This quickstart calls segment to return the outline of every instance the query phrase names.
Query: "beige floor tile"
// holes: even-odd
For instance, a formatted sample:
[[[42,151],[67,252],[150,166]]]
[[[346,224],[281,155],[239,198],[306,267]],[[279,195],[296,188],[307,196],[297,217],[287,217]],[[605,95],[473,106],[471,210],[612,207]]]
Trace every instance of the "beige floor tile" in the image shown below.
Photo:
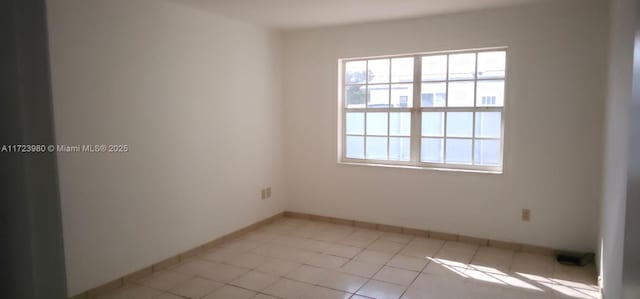
[[[317,234],[320,229],[319,227],[311,225],[305,225],[289,233],[289,235],[304,238],[309,238],[316,234]]]
[[[596,291],[589,290],[563,285],[553,287],[553,293],[556,297],[554,298],[563,299],[600,299],[601,297],[600,292]]]
[[[299,263],[281,259],[265,257],[265,262],[255,269],[261,272],[277,275],[280,276],[284,276],[302,265]]]
[[[382,240],[386,240],[404,244],[408,244],[414,237],[412,235],[397,233],[389,232],[385,232],[381,234],[380,239]]]
[[[356,292],[360,287],[366,283],[368,279],[366,278],[349,274],[332,271],[326,278],[318,283],[318,285],[350,293]]]
[[[316,286],[310,286],[305,289],[304,293],[304,297],[300,298],[309,299],[346,299],[350,298],[352,294],[347,293],[327,288]]]
[[[294,299],[303,297],[303,292],[307,287],[311,286],[310,284],[288,279],[281,279],[264,290],[263,293],[286,299]]]
[[[358,228],[348,236],[351,238],[371,238],[374,240],[380,237],[384,232],[379,231],[370,229]]]
[[[517,299],[562,299],[556,296],[551,292],[543,291],[535,291],[537,292],[529,291],[524,291],[519,289],[511,288],[513,289],[508,289],[504,291],[503,298],[508,299],[512,299],[510,298]],[[566,298],[569,299],[576,299],[574,298]]]
[[[465,272],[470,268],[468,264],[455,261],[447,260],[443,260],[435,258],[430,261],[423,271],[423,273],[427,274],[442,275],[454,277],[464,277],[466,276]]]
[[[245,239],[236,239],[222,244],[221,243],[220,247],[232,250],[239,252],[247,252],[254,249],[263,244],[263,242],[256,241]]]
[[[197,275],[220,282],[227,283],[235,279],[248,272],[248,269],[242,268],[235,266],[223,264],[212,264]]]
[[[473,296],[467,297],[468,293],[461,289],[457,289],[441,288],[426,290],[413,287],[409,287],[405,292],[401,298],[404,299],[441,299],[439,298],[448,299],[481,299]],[[508,299],[506,298],[490,298],[493,299]],[[517,299],[515,298],[507,298],[510,299]]]
[[[213,266],[218,263],[197,259],[190,259],[181,262],[168,268],[169,270],[174,271],[185,274],[194,275],[198,275],[202,273],[208,269],[208,268]]]
[[[492,285],[501,285],[506,286],[510,283],[514,283],[518,282],[506,273],[499,270],[493,267],[480,266],[474,265],[469,265],[468,269],[463,272],[468,278],[467,280],[472,281],[470,282],[484,283]]]
[[[328,242],[334,243],[344,238],[349,234],[344,232],[324,231],[326,232],[321,232],[316,235],[311,236],[312,239]]]
[[[390,283],[375,280],[371,280],[361,288],[356,294],[374,298],[379,299],[396,299],[400,297],[403,293],[406,287]]]
[[[546,277],[553,275],[555,261],[554,261],[553,257],[549,256],[538,255],[526,253],[521,253],[519,252],[514,254],[511,265],[510,270],[512,272],[517,272]]]
[[[379,271],[377,273],[373,278],[373,279],[377,280],[406,286],[410,285],[420,272],[413,271],[386,266]]]
[[[196,298],[200,298],[209,293],[223,286],[223,284],[218,282],[198,277],[194,277],[189,280],[179,284],[169,290],[169,292],[183,297],[195,299]]]
[[[157,297],[152,298],[154,299],[183,299],[185,298],[169,293],[163,293],[163,294]]]
[[[334,245],[332,243],[311,239],[307,239],[305,245],[304,249],[310,250],[318,253],[323,252],[328,248]]]
[[[259,294],[254,297],[251,298],[254,299],[277,299],[279,298],[263,294]]]
[[[245,253],[241,253],[232,257],[228,260],[223,262],[223,263],[240,267],[249,269],[253,269],[257,268],[261,265],[267,261],[264,256],[263,256],[249,252]]]
[[[297,237],[291,236],[280,236],[270,242],[272,243],[279,246],[298,248],[305,248],[308,242],[308,239],[304,238]]]
[[[241,276],[229,283],[229,284],[251,290],[257,291],[259,292],[263,290],[280,279],[280,277],[273,275],[255,271],[251,271]]]
[[[383,263],[373,263],[354,260],[350,261],[339,269],[337,270],[344,273],[351,274],[367,278],[370,278],[374,276],[376,272],[377,272],[383,267]]]
[[[364,248],[378,239],[382,232],[373,230],[359,229],[342,239],[338,241],[338,243],[351,246],[357,247]]]
[[[368,250],[373,250],[387,253],[396,254],[406,246],[405,244],[395,242],[381,239],[378,239],[367,247]]]
[[[242,253],[234,249],[228,248],[219,247],[215,247],[201,254],[199,258],[209,261],[216,262],[225,262],[229,260]]]
[[[358,253],[362,251],[362,248],[351,246],[339,244],[335,244],[325,249],[324,252],[326,254],[347,258],[351,258],[355,257]]]
[[[445,244],[438,252],[435,256],[437,258],[448,260],[461,262],[465,263],[469,263],[473,257],[478,247],[477,245],[474,245],[456,242],[446,242]]]
[[[460,289],[462,296],[466,296],[467,298],[488,299],[493,299],[497,298],[502,299],[508,297],[505,297],[507,289],[504,285],[498,284],[493,284],[479,283],[475,281],[470,281],[469,283],[463,284],[464,287]]]
[[[398,254],[391,259],[387,264],[387,265],[399,268],[415,271],[422,271],[427,264],[430,260],[424,257],[420,258],[419,257],[407,256]]]
[[[409,244],[409,245],[400,251],[400,254],[407,256],[417,257],[421,258],[430,257],[434,257],[436,254],[440,249],[439,247],[434,247],[419,245]]]
[[[305,262],[309,260],[316,255],[318,255],[318,253],[308,250],[303,249],[280,246],[272,245],[265,246],[259,247],[252,252],[257,254],[291,261],[299,263]]]
[[[349,261],[349,259],[341,257],[330,255],[324,254],[320,254],[315,256],[306,262],[304,263],[306,264],[314,266],[332,269],[336,269],[339,268]]]
[[[366,249],[357,255],[354,259],[360,261],[375,263],[386,264],[394,255],[393,253],[383,252]]]
[[[134,285],[125,285],[125,286],[110,291],[97,297],[99,299],[149,299],[161,295],[162,291],[142,286]]]
[[[597,270],[593,264],[587,265],[583,267],[563,265],[556,262],[554,264],[554,269],[553,278],[564,281],[572,282],[577,285],[593,285],[597,284]]]
[[[277,237],[278,235],[266,232],[254,231],[246,234],[240,237],[240,239],[251,241],[262,242],[267,242],[271,241]]]
[[[402,299],[435,299],[439,297],[435,297],[433,293],[424,291],[424,290],[412,287],[409,287],[403,294],[401,298]]]
[[[595,267],[570,267],[557,264],[552,257],[469,244],[459,242],[445,241],[300,219],[282,218],[273,223],[209,250],[195,258],[189,259],[123,287],[104,294],[101,298],[157,299],[198,298],[273,298],[296,299],[349,298],[351,292],[358,292],[350,298],[366,299],[375,298],[398,298],[401,294],[406,299],[568,299],[584,298],[600,299],[595,280]]]
[[[177,272],[169,271],[159,271],[147,276],[136,282],[141,285],[148,287],[165,291],[170,289],[179,284],[184,282],[188,280],[193,276]]]
[[[414,237],[409,243],[408,245],[410,246],[427,247],[440,249],[445,243],[446,241],[435,239],[420,237]]]
[[[361,248],[365,248],[375,241],[377,237],[370,238],[364,237],[357,237],[353,238],[351,237],[347,237],[337,242],[340,244],[355,247]]]
[[[257,294],[256,292],[240,288],[228,285],[226,285],[218,289],[202,298],[205,299],[248,299],[253,297]]]
[[[459,251],[474,252],[478,249],[478,245],[460,242],[452,241],[447,241],[442,247],[441,249],[444,250],[455,251]]]
[[[252,250],[252,254],[253,253],[260,255],[271,257],[279,257],[283,255],[283,253],[285,253],[291,250],[291,248],[289,248],[270,243],[266,243]]]
[[[258,229],[259,232],[263,232],[281,235],[289,234],[297,229],[297,227],[284,223],[281,223],[277,224],[272,224]]]
[[[306,265],[302,265],[302,266],[293,271],[286,276],[287,278],[295,280],[312,284],[316,284],[321,281],[325,279],[329,274],[329,270],[322,268],[311,266]]]
[[[487,267],[492,268],[504,272],[508,272],[511,265],[514,254],[513,250],[481,246],[483,247],[479,247],[472,259],[471,264],[474,265]]]
[[[458,277],[427,274],[420,274],[411,285],[410,288],[416,288],[430,293],[437,294],[441,291],[445,293],[451,290],[459,289],[464,287],[466,279],[464,277],[456,276]]]

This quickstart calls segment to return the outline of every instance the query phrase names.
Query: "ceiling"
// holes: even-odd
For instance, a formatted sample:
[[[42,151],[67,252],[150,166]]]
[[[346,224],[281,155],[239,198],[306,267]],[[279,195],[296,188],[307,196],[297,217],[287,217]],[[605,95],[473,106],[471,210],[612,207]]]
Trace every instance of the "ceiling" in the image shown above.
[[[196,7],[214,12],[217,14],[242,20],[248,22],[281,29],[290,29],[325,26],[407,18],[482,9],[503,6],[515,5],[541,0],[176,0]]]

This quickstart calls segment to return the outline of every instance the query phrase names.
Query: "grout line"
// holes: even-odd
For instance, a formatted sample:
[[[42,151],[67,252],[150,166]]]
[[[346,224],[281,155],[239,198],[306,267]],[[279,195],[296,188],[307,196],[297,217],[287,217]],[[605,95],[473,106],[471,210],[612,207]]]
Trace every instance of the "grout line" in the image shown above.
[[[480,246],[476,246],[476,247],[473,254],[472,254],[471,258],[468,263],[469,264],[471,264],[472,260],[473,261],[477,254],[480,248]]]
[[[407,291],[424,272],[429,264],[431,263],[431,260],[429,258],[428,261],[419,272],[418,274],[407,287],[403,292],[399,298],[400,298],[405,295],[405,294]],[[433,258],[442,250],[447,242],[450,242],[448,241],[444,241],[436,251],[433,255]]]

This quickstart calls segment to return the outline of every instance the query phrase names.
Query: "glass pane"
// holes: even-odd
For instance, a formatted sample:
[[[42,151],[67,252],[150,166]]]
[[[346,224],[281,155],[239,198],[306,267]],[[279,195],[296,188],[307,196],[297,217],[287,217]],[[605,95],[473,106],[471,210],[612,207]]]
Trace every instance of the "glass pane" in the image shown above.
[[[494,138],[501,138],[501,112],[477,112],[475,122],[475,137]]]
[[[421,149],[421,162],[443,163],[443,157],[444,149],[443,145],[444,145],[443,139],[439,138],[422,138]]]
[[[421,87],[421,107],[444,107],[446,104],[446,83],[423,83]]]
[[[365,108],[366,90],[364,85],[349,85],[345,87],[346,108]]]
[[[345,81],[347,84],[351,84],[366,83],[366,72],[367,74],[366,65],[366,61],[354,61],[346,62],[345,67]]]
[[[449,82],[449,88],[448,107],[473,107],[474,87],[474,81],[464,81],[460,82]]]
[[[474,156],[474,163],[480,165],[500,165],[500,140],[475,140]]]
[[[391,84],[391,106],[397,108],[412,107],[413,97],[413,84]]]
[[[504,105],[504,80],[492,80],[488,81],[477,81],[477,95],[476,100],[477,106],[500,106],[500,107]]]
[[[447,118],[446,122],[447,126],[446,129],[448,137],[472,137],[473,125],[473,112],[447,112]]]
[[[390,59],[378,59],[376,60],[368,60],[368,67],[369,75],[368,82],[371,83],[388,83],[390,75]]]
[[[381,85],[368,85],[368,99],[367,108],[385,108],[389,107],[389,84],[383,84]]]
[[[410,136],[411,126],[411,112],[391,112],[389,122],[390,130],[389,134],[396,136]]]
[[[414,61],[413,57],[406,57],[404,58],[395,58],[391,60],[391,82],[413,82]]]
[[[404,161],[410,161],[410,138],[394,137],[389,137],[389,160]]]
[[[364,157],[364,137],[358,136],[347,136],[346,139],[346,151],[345,156],[348,158],[354,158],[363,159]]]
[[[446,144],[446,163],[470,164],[472,159],[472,144],[470,139],[447,139]]]
[[[422,56],[422,81],[446,80],[447,64],[447,55],[439,55],[435,56]]]
[[[365,126],[363,125],[365,124],[364,117],[365,116],[363,112],[349,112],[347,113],[346,114],[346,133],[349,134],[360,135],[364,135],[364,130]]]
[[[476,53],[464,53],[462,54],[453,54],[449,55],[449,79],[473,79],[475,72],[475,65]]]
[[[369,159],[387,160],[387,137],[367,137],[366,142],[366,158]]]
[[[422,136],[444,136],[444,112],[422,112]]]
[[[368,112],[366,118],[367,116],[366,123],[366,135],[388,135],[387,127],[388,123],[387,118],[388,113],[384,112]]]
[[[505,76],[505,71],[506,51],[493,51],[491,52],[482,52],[478,53],[478,67],[477,74],[478,78],[499,78]]]

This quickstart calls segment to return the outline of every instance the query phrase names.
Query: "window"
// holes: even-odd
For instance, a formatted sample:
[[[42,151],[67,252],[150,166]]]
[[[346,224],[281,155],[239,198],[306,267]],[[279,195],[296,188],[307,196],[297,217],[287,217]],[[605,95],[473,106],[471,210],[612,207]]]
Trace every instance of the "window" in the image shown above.
[[[482,96],[482,105],[495,105],[496,100],[496,96]]]
[[[346,162],[420,167],[477,170],[502,172],[504,103],[505,99],[506,49],[493,49],[489,50],[398,56],[379,58],[342,60],[343,71],[341,117],[341,161]]]

